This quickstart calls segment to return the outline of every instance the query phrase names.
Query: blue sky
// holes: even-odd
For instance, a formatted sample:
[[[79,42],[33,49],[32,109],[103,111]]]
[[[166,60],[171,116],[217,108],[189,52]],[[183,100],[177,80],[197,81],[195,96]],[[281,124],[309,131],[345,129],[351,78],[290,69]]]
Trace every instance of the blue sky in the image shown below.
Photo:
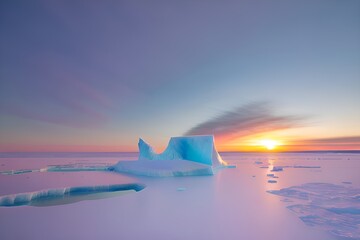
[[[161,150],[170,136],[184,134],[200,124],[252,103],[263,102],[270,103],[272,115],[305,117],[306,121],[300,127],[291,127],[274,135],[288,139],[340,138],[360,135],[360,28],[360,2],[356,0],[338,1],[309,1],[77,1],[1,1],[0,8],[0,151],[45,150],[135,150],[138,136],[144,137]],[[212,134],[214,129],[206,129],[202,134]],[[239,134],[238,139],[252,136]],[[231,129],[237,135],[238,129]],[[241,139],[235,143],[241,145]]]

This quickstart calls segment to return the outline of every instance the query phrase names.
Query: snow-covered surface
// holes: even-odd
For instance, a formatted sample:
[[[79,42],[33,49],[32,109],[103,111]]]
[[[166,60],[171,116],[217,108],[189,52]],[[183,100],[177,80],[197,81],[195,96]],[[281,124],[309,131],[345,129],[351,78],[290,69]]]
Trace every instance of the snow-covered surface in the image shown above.
[[[82,171],[78,172],[66,171],[37,171],[20,174],[0,174],[0,196],[68,187],[106,185],[132,183],[141,183],[147,185],[144,190],[130,194],[92,201],[83,201],[66,205],[59,205],[40,208],[30,206],[10,207],[0,207],[0,239],[130,239],[168,239],[253,239],[302,240],[306,239],[327,240],[339,239],[329,232],[332,222],[323,220],[332,214],[337,214],[338,219],[357,212],[353,204],[342,198],[337,198],[337,202],[327,202],[335,206],[324,211],[312,210],[323,219],[321,226],[315,222],[312,226],[300,219],[299,210],[308,213],[305,207],[289,209],[288,206],[297,205],[326,208],[324,199],[320,199],[323,204],[319,204],[314,200],[303,200],[271,194],[266,191],[285,189],[310,183],[325,183],[331,185],[318,185],[319,190],[330,191],[329,195],[339,196],[339,191],[349,195],[344,189],[360,189],[359,173],[360,165],[360,154],[254,154],[222,153],[222,159],[238,168],[225,169],[212,176],[193,176],[182,178],[151,178],[117,173],[113,171]],[[51,155],[31,157],[31,155],[18,157],[7,156],[0,158],[0,172],[25,169],[46,169],[50,166],[57,166],[59,170],[64,166],[90,169],[114,165],[120,160],[138,160],[138,154],[124,153],[110,156],[98,154],[80,155]],[[333,223],[337,232],[345,231],[345,225]],[[277,172],[272,172],[273,166],[292,166]],[[277,175],[276,183],[267,183],[271,178],[267,174]],[[356,219],[346,223],[346,227],[353,226],[357,227]],[[300,165],[303,168],[293,168]],[[304,187],[298,191],[305,191]]]
[[[139,151],[139,157],[138,161],[121,161],[114,166],[114,170],[121,173],[128,173],[147,176],[156,177],[187,176],[212,175],[218,170],[227,166],[226,162],[222,160],[215,147],[214,138],[213,136],[188,136],[184,137],[172,137],[169,142],[167,148],[162,153],[157,154],[150,145],[140,138],[138,143]]]
[[[334,236],[345,239],[360,239],[360,188],[354,188],[347,186],[338,185],[327,183],[309,183],[298,186],[295,186],[278,190],[268,191],[270,193],[292,199],[303,200],[287,207],[296,214],[307,225],[321,228],[328,231]]]

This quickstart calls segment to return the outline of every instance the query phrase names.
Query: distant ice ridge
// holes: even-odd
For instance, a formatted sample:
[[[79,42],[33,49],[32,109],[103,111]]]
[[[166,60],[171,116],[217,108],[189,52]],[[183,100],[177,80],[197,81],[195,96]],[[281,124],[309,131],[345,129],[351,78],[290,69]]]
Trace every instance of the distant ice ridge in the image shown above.
[[[360,189],[325,183],[310,183],[287,188],[279,190],[273,190],[268,192],[277,195],[298,200],[298,204],[293,205],[287,207],[296,214],[306,225],[321,228],[326,230],[331,234],[340,239],[360,239]]]
[[[69,172],[90,171],[108,171],[111,166],[112,165],[101,163],[73,163],[69,164],[59,165],[54,165],[48,166],[44,168],[38,169],[28,169],[10,170],[0,171],[0,174],[7,175],[13,175],[29,173],[42,172]]]
[[[283,169],[285,168],[294,168],[301,169],[299,168],[313,169],[319,169],[322,167],[320,166],[314,166],[298,165],[286,165],[282,166],[272,166],[271,172],[277,172],[285,170]],[[263,165],[262,166],[263,162],[257,161],[256,160],[255,164],[260,165],[259,168],[269,168],[269,165]]]
[[[150,145],[140,138],[138,143],[139,151],[139,157],[138,161],[119,161],[114,167],[115,172],[128,173],[147,176],[158,177],[183,176],[206,175],[214,175],[220,168],[230,167],[221,157],[215,148],[214,137],[210,135],[211,136],[197,136],[175,137],[171,138],[166,149],[162,153],[157,154]]]
[[[134,183],[128,184],[117,184],[111,185],[89,186],[71,187],[55,189],[50,189],[34,192],[23,193],[1,196],[0,199],[0,207],[2,206],[9,207],[27,205],[36,205],[36,203],[43,202],[52,201],[58,199],[62,199],[68,197],[74,197],[83,196],[100,193],[104,193],[126,191],[140,191],[146,187],[142,184]]]
[[[69,172],[88,171],[105,171],[109,170],[110,165],[105,164],[101,163],[96,164],[78,163],[72,163],[74,164],[57,165],[49,166],[41,171],[52,172]]]

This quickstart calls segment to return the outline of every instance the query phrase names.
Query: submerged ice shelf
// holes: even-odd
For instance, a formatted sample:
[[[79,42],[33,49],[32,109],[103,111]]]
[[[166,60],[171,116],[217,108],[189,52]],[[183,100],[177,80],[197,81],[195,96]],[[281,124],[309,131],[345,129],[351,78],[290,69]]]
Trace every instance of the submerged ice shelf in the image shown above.
[[[120,161],[114,166],[113,170],[122,173],[128,173],[147,176],[158,177],[183,176],[204,175],[212,175],[222,168],[229,167],[225,161],[223,161],[216,149],[213,136],[188,136],[186,137],[172,137],[165,151],[159,154],[155,153],[152,147],[140,138],[138,143],[139,151],[139,159],[136,161]]]
[[[321,228],[326,230],[331,234],[341,239],[360,239],[360,230],[359,226],[360,222],[360,189],[325,183],[309,183],[298,186],[295,186],[278,190],[274,190],[268,191],[269,193],[293,199],[298,201],[298,203],[293,205],[287,207],[296,214],[306,225]]]
[[[128,184],[117,184],[111,185],[89,186],[71,187],[56,189],[49,189],[35,192],[23,193],[1,196],[0,199],[0,207],[10,207],[26,205],[41,206],[56,205],[70,203],[79,201],[86,200],[96,199],[109,197],[109,195],[104,195],[104,193],[117,193],[133,191],[140,191],[144,189],[145,185],[137,183],[132,183]],[[98,195],[95,197],[93,196]]]

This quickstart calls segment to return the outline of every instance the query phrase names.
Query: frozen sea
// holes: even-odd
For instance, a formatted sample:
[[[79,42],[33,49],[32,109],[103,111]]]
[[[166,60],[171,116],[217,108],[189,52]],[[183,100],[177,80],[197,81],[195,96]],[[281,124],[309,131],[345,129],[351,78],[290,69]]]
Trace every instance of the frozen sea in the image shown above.
[[[106,169],[122,160],[136,160],[138,153],[14,153],[8,154],[0,153],[0,198],[9,195],[55,189],[89,186],[100,186],[130,184],[139,184],[146,187],[140,191],[127,191],[122,194],[105,194],[86,197],[81,196],[73,201],[65,201],[58,199],[29,206],[0,206],[0,239],[183,239],[235,239],[260,240],[265,239],[288,240],[305,240],[360,239],[360,153],[220,153],[223,159],[237,168],[223,169],[213,176],[171,177],[157,178],[120,174]]]

